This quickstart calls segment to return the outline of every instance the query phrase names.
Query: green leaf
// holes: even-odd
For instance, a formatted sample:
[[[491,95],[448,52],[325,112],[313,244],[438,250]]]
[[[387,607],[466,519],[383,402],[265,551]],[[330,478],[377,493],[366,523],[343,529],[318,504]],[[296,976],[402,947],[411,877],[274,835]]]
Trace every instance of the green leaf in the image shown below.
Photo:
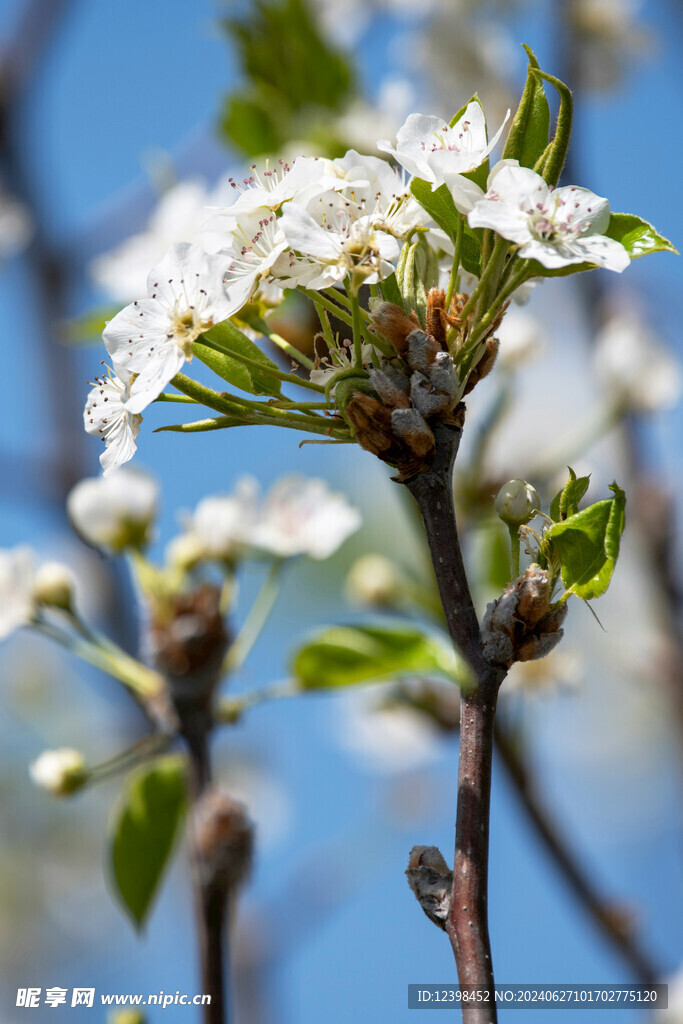
[[[150,909],[166,866],[170,858],[186,804],[186,777],[184,760],[176,755],[161,758],[128,776],[123,794],[114,809],[109,828],[109,864],[111,878],[118,898],[133,920],[138,929],[142,926]]]
[[[625,247],[631,258],[635,258],[659,251],[678,252],[674,245],[666,238],[658,234],[654,227],[646,221],[635,215],[622,213],[612,213],[606,234],[619,242]]]
[[[551,546],[560,561],[562,582],[567,590],[584,600],[588,600],[601,596],[609,586],[619,552],[619,544],[625,521],[625,495],[615,482],[610,487],[616,497],[601,501],[556,524],[545,534],[544,542]]]
[[[223,379],[242,390],[254,395],[265,395],[278,398],[281,393],[281,381],[268,370],[279,370],[275,363],[264,354],[261,349],[228,320],[206,331],[201,337],[212,344],[213,348],[200,342],[194,342],[193,351],[197,357]]]
[[[379,283],[379,287],[383,300],[393,303],[403,309],[403,303],[402,298],[397,281],[396,274],[394,273],[387,278]]]
[[[566,484],[553,499],[550,506],[550,518],[555,522],[563,521],[577,513],[579,503],[587,491],[590,481],[590,476],[577,478],[573,468],[567,467],[570,475]]]
[[[87,344],[101,341],[101,337],[108,321],[112,319],[120,311],[120,306],[106,306],[91,310],[80,316],[69,320],[63,323],[60,328],[61,339],[69,344]]]
[[[280,129],[282,122],[278,122],[273,116],[272,109],[263,96],[255,92],[250,95],[238,95],[230,96],[225,99],[221,116],[221,128],[223,133],[235,147],[252,156],[277,152],[287,141]]]
[[[530,47],[525,46],[529,61],[526,83],[518,108],[513,119],[502,155],[504,159],[517,159],[522,166],[533,168],[548,144],[550,119],[549,107],[542,82],[534,72],[540,66]]]
[[[446,184],[442,184],[439,188],[433,191],[430,183],[418,178],[413,178],[410,183],[410,189],[413,195],[420,204],[455,244],[457,233],[458,220],[462,218],[455,206],[452,196]]]
[[[420,240],[405,244],[400,257],[406,257],[399,259],[396,274],[397,283],[402,297],[404,309],[409,313],[414,311],[424,329],[426,321],[427,296],[425,286],[426,272],[427,266],[424,252]]]
[[[567,155],[571,135],[573,114],[573,103],[571,91],[566,85],[557,78],[542,71],[538,68],[533,68],[531,72],[540,80],[544,80],[552,84],[559,94],[559,108],[554,137],[534,165],[534,170],[544,178],[549,185],[556,185],[559,180]]]
[[[357,91],[352,64],[341,51],[334,48],[318,28],[311,5],[302,0],[258,0],[246,6],[245,13],[238,17],[224,20],[223,25],[234,45],[243,75],[241,86],[226,98],[221,128],[228,141],[252,157],[276,151],[293,138],[310,138],[320,123],[330,120],[329,111],[344,112]]]
[[[446,641],[427,634],[415,627],[401,624],[393,626],[335,626],[323,630],[296,651],[291,664],[292,673],[299,681],[303,689],[313,690],[340,687],[382,679],[402,672],[425,673],[438,671],[452,676],[458,671],[458,663],[451,647]]]

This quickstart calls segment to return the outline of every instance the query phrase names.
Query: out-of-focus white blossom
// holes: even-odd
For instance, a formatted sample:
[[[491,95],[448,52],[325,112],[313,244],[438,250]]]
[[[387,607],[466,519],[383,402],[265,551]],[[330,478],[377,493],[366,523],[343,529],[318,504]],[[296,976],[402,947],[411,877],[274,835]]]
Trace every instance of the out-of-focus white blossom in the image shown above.
[[[35,615],[36,605],[34,594],[35,569],[33,552],[29,547],[22,546],[7,550],[0,550],[0,641],[6,638],[15,630],[30,623]]]
[[[67,512],[78,533],[89,543],[115,553],[120,552],[131,546],[140,546],[148,541],[151,528],[157,513],[158,486],[155,480],[143,473],[130,469],[115,469],[106,477],[88,478],[80,481],[71,491],[67,499]]]
[[[587,262],[621,273],[631,262],[624,245],[604,235],[610,220],[609,201],[584,188],[573,186],[551,189],[540,175],[512,160],[504,160],[495,165],[489,176],[486,193],[467,214],[470,227],[490,228],[519,246],[518,253],[521,257],[536,260],[549,269]]]
[[[63,748],[45,751],[29,766],[29,773],[34,784],[55,796],[66,796],[81,788],[88,777],[88,772],[83,756],[79,751],[72,748]]]
[[[304,555],[317,559],[327,559],[360,524],[360,514],[348,504],[343,495],[332,492],[324,481],[299,477],[286,477],[276,482],[262,499],[257,481],[250,477],[241,477],[232,495],[212,496],[202,500],[186,523],[185,541],[175,540],[168,557],[177,563],[189,552],[191,561],[210,559],[233,561],[242,557],[264,555],[276,558],[287,558]]]
[[[109,371],[106,376],[95,378],[84,409],[84,425],[88,434],[98,437],[105,445],[105,449],[100,456],[100,462],[105,475],[130,460],[137,450],[136,442],[142,420],[142,415],[130,411],[128,404],[131,397],[131,385],[133,381],[133,374],[121,368],[121,376]]]
[[[636,313],[613,315],[601,329],[595,341],[595,371],[615,401],[626,406],[630,410],[644,413],[672,407],[680,399],[682,382],[680,364],[653,331],[645,325]]]
[[[398,705],[383,706],[373,691],[365,691],[335,702],[335,719],[339,740],[342,746],[368,769],[383,774],[404,773],[429,763],[438,757],[440,752],[439,737],[436,727],[423,715],[406,706]]]
[[[27,247],[33,237],[33,226],[30,214],[25,206],[6,193],[0,187],[0,260],[4,260],[20,253]]]
[[[402,592],[404,588],[404,579],[390,558],[375,553],[370,553],[356,560],[351,567],[346,579],[346,593],[351,602],[386,608],[396,607],[401,601]]]
[[[530,362],[541,354],[543,347],[543,326],[540,320],[511,306],[507,312],[502,322],[495,332],[500,342],[500,347],[497,360],[497,365],[506,370],[513,370],[526,363]]]
[[[33,592],[34,599],[37,604],[66,610],[71,610],[76,582],[74,575],[68,567],[58,562],[50,561],[41,565],[36,572],[34,581]]]
[[[169,248],[176,243],[200,243],[206,251],[215,251],[206,227],[206,207],[226,201],[231,189],[227,181],[221,181],[213,191],[200,179],[180,181],[163,193],[144,230],[130,237],[113,249],[100,255],[91,262],[89,269],[94,281],[111,300],[128,303],[145,292],[150,269],[160,263]]]
[[[259,519],[252,533],[252,544],[268,553],[283,558],[305,555],[315,559],[325,559],[334,553],[348,537],[360,527],[362,520],[358,510],[349,505],[343,494],[332,492],[324,480],[293,476],[278,480],[264,498]]]

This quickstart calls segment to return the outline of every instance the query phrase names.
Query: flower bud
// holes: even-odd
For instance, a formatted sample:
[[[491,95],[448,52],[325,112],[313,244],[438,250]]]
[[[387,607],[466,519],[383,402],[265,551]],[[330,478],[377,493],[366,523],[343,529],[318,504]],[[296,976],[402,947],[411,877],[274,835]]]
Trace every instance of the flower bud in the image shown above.
[[[57,562],[48,562],[39,567],[36,573],[33,588],[33,598],[37,604],[58,608],[67,611],[71,609],[72,605],[75,580],[73,574],[67,566]]]
[[[83,479],[72,489],[67,499],[67,511],[72,523],[77,531],[85,541],[114,553],[119,553],[131,547],[139,547],[148,542],[151,526],[156,516],[158,487],[153,479],[137,470],[119,469],[104,477]]]
[[[390,560],[380,554],[368,554],[356,560],[349,571],[346,582],[347,595],[352,602],[387,608],[394,607],[399,603],[403,586],[403,579]]]
[[[512,527],[528,523],[538,512],[541,506],[539,495],[533,486],[520,479],[513,479],[504,484],[499,491],[494,503],[496,512],[503,522]]]
[[[79,751],[71,748],[60,748],[62,749],[44,751],[29,767],[29,773],[34,784],[56,796],[65,796],[75,792],[83,786],[89,775],[83,756]]]
[[[176,569],[182,572],[187,572],[193,569],[206,555],[206,548],[201,538],[192,532],[186,532],[178,535],[170,541],[165,550],[166,561],[170,568]]]

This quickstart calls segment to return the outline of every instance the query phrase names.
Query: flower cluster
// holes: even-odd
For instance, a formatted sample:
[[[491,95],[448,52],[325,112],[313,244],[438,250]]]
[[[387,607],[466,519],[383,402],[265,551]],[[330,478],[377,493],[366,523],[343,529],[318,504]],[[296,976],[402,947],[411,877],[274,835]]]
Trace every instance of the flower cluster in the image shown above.
[[[377,146],[400,166],[351,150],[337,160],[303,157],[258,172],[255,165],[241,183],[227,178],[211,195],[197,185],[177,186],[160,211],[158,229],[136,239],[135,253],[156,250],[173,223],[186,237],[175,241],[147,277],[147,295],[137,297],[107,324],[103,338],[112,363],[107,375],[95,381],[85,409],[85,427],[106,445],[100,461],[106,474],[132,457],[144,408],[157,399],[196,352],[195,344],[214,345],[211,329],[234,318],[240,326],[254,322],[261,334],[265,315],[280,303],[286,289],[301,289],[318,296],[326,352],[311,362],[283,342],[298,366],[309,368],[311,387],[324,392],[328,409],[333,409],[331,380],[353,370],[362,375],[380,366],[382,343],[373,335],[370,314],[359,308],[359,288],[366,285],[395,302],[397,286],[407,315],[416,311],[418,326],[425,327],[419,296],[435,286],[444,288],[448,315],[453,294],[465,295],[460,305],[472,317],[476,310],[467,303],[468,293],[476,297],[479,319],[496,296],[491,286],[504,280],[498,312],[535,277],[566,267],[602,266],[620,273],[630,261],[626,248],[607,233],[611,218],[608,201],[574,185],[556,189],[538,172],[508,154],[489,171],[489,158],[509,118],[489,137],[482,105],[474,98],[449,124],[438,117],[412,113],[399,131],[396,142],[380,141]],[[446,347],[453,358],[467,347],[464,377],[472,372],[492,331],[472,332],[465,321],[457,339],[453,322]],[[353,343],[334,334],[326,315],[330,310],[354,329]],[[211,406],[226,413],[224,427],[240,421],[234,406]],[[494,232],[504,250],[487,248],[485,230]],[[295,418],[305,428],[324,434],[310,424],[320,413]],[[388,281],[396,282],[391,295],[384,293]],[[200,214],[201,196],[208,202]],[[471,347],[464,345],[469,330]]]

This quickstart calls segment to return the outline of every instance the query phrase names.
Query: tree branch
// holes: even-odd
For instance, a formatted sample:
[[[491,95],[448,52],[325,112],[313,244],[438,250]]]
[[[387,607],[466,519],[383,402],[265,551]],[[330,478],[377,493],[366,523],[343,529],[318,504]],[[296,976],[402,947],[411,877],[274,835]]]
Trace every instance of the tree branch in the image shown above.
[[[498,688],[506,673],[490,666],[481,652],[479,623],[473,603],[460,550],[453,499],[452,474],[461,434],[461,429],[440,424],[435,428],[436,456],[430,469],[405,482],[417,502],[423,521],[448,630],[455,646],[470,667],[473,677],[472,686],[462,690],[456,832],[451,909],[446,929],[453,948],[460,984],[491,988],[494,983],[487,914],[489,820],[494,718]],[[463,1005],[463,1021],[467,1024],[496,1024],[495,1004]]]

